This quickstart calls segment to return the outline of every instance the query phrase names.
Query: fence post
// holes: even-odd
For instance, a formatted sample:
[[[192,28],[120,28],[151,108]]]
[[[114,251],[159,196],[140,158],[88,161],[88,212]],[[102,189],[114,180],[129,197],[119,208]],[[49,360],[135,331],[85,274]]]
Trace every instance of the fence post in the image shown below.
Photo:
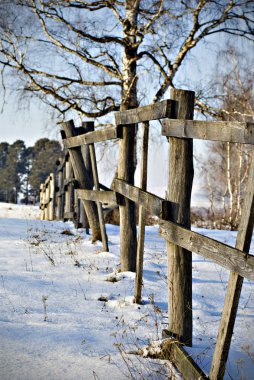
[[[44,213],[45,220],[49,220],[49,200],[50,198],[49,185],[48,181],[49,177],[47,177],[45,184],[44,200],[45,204],[45,215]]]
[[[169,296],[168,304],[169,312],[169,332],[180,341],[190,346],[192,345],[192,255],[182,248],[167,241],[168,267],[168,288]],[[190,228],[190,208],[192,184],[194,171],[193,168],[193,143],[192,139],[172,138],[169,138],[169,173],[167,197],[169,201],[176,202],[179,206],[177,212],[171,216],[171,220],[185,227]],[[173,112],[172,118],[183,119],[193,119],[195,93],[191,91],[172,89],[170,94],[170,98],[176,101]]]
[[[92,189],[94,185],[93,179],[92,168],[90,153],[89,148],[89,144],[86,144],[81,146],[81,150],[84,161],[84,164],[86,169],[87,175],[91,184],[90,185]],[[86,133],[94,131],[94,122],[92,121],[88,121],[86,122],[82,122],[82,129],[83,133]]]
[[[125,197],[123,205],[119,205],[120,223],[120,247],[121,269],[123,271],[131,271],[135,272],[136,268],[137,241],[136,232],[136,220],[135,203],[126,198]],[[118,172],[118,178],[127,182],[132,186],[134,183],[134,148],[136,124],[127,126],[128,127],[123,126],[123,135],[119,142],[119,149]]]
[[[79,216],[78,220],[81,226],[86,229],[86,234],[90,235],[89,234],[89,224],[87,216],[85,212],[85,210],[82,202],[79,198],[78,203],[79,201]]]
[[[142,288],[143,278],[143,270],[144,250],[145,230],[146,214],[146,210],[141,204],[139,207],[138,236],[137,252],[136,275],[135,283],[134,300],[135,303],[140,303],[141,301]],[[142,125],[142,140],[141,145],[140,182],[140,188],[145,191],[147,190],[147,178],[148,156],[149,129],[149,122],[143,122]]]
[[[65,203],[64,216],[64,220],[72,220],[73,210],[73,199],[72,195],[73,187],[72,183],[70,182],[73,176],[73,172],[71,162],[70,155],[68,155],[67,157],[66,155],[65,172],[65,181],[64,185],[65,195]]]
[[[40,220],[44,220],[45,216],[45,212],[44,207],[45,209],[44,202],[44,184],[41,184],[40,187],[40,209],[41,211],[40,216]]]
[[[92,189],[94,184],[93,181],[92,168],[91,163],[91,159],[89,150],[89,146],[86,144],[81,146],[81,150],[84,161],[84,163],[88,178],[91,183],[91,187]],[[86,230],[86,233],[89,234],[89,224],[87,216],[85,210],[81,201],[80,202],[80,222]],[[82,128],[85,134],[86,133],[94,131],[94,122],[92,121],[85,121],[87,122],[82,122]]]
[[[103,246],[104,251],[109,251],[108,246],[108,241],[106,233],[105,225],[104,220],[102,205],[100,202],[96,202],[97,204],[98,213],[100,226],[102,238]],[[94,186],[96,190],[100,190],[99,186],[99,182],[97,166],[96,159],[94,144],[89,144],[89,148],[92,166],[92,167]]]
[[[57,166],[57,177],[56,196],[56,212],[55,210],[57,220],[61,220],[62,219],[62,215],[63,197],[63,193],[62,195],[63,187],[63,163],[65,159],[64,157],[61,161],[61,159],[57,160],[56,164]]]
[[[60,220],[64,220],[64,216],[65,200],[64,182],[65,178],[65,172],[66,158],[66,154],[63,159],[62,166],[62,172],[60,185],[61,187],[61,201],[60,216]]]
[[[85,168],[83,158],[81,153],[81,149],[77,147],[69,149],[71,161],[72,166],[74,171],[75,179],[77,180],[79,188],[84,189],[90,189],[91,187]],[[97,210],[96,206],[94,202],[88,201],[82,201],[84,205],[85,209],[89,222],[89,224],[92,230],[92,241],[101,240],[101,234]],[[62,129],[61,131],[63,140],[65,138],[72,137],[76,135],[76,133],[73,121],[69,121],[62,124]]]
[[[54,173],[51,173],[49,178],[50,178],[48,185],[49,189],[49,206],[48,204],[49,210],[48,212],[49,220],[54,220],[55,218],[55,211],[54,213],[55,207],[55,178]]]

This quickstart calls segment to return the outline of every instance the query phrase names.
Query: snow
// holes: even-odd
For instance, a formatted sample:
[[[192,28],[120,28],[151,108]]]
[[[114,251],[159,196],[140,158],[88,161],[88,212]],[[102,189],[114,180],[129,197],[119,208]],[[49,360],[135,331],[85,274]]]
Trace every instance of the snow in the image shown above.
[[[158,226],[146,227],[143,298],[144,305],[133,304],[135,274],[129,272],[119,273],[119,227],[107,225],[110,253],[103,252],[101,243],[91,244],[90,237],[82,229],[76,230],[71,223],[39,221],[39,208],[30,206],[12,205],[0,203],[0,376],[2,380],[67,379],[104,380],[125,379],[171,379],[172,369],[169,364],[161,361],[144,358],[133,354],[151,342],[161,340],[161,330],[167,326],[167,263],[165,241],[158,236]],[[194,254],[193,259],[193,295],[194,347],[188,350],[208,374],[218,328],[228,277],[228,271]],[[253,379],[254,358],[254,300],[253,283],[245,280],[236,322],[225,379]],[[227,231],[198,230],[202,233],[234,246],[236,233]],[[250,250],[253,254],[254,244]]]

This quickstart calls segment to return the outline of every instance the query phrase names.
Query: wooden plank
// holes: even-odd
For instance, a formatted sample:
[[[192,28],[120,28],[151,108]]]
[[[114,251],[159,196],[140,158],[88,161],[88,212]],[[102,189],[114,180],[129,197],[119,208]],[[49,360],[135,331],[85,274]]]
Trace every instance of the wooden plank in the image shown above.
[[[77,194],[79,199],[89,200],[92,201],[104,203],[109,203],[113,205],[117,205],[117,200],[115,192],[111,191],[90,190],[85,190],[77,189]]]
[[[79,206],[79,211],[78,218],[79,226],[80,226],[86,230],[86,234],[89,235],[89,225],[87,216],[85,212],[85,210],[83,206],[83,204],[80,199],[79,201],[80,205]]]
[[[107,237],[105,225],[103,213],[102,206],[101,202],[96,201],[97,205],[99,220],[103,246],[104,251],[108,252],[109,251],[108,244],[108,239]],[[92,167],[93,178],[95,189],[95,190],[100,191],[99,184],[98,172],[97,167],[95,151],[94,144],[90,144],[89,147],[90,154]]]
[[[70,137],[67,139],[63,140],[64,147],[69,149],[71,148],[78,147],[82,145],[94,143],[108,140],[120,138],[122,136],[121,132],[122,130],[123,129],[118,126],[114,126],[104,129],[95,131],[72,137]]]
[[[69,149],[70,158],[71,162],[74,172],[74,176],[77,181],[78,187],[84,189],[90,189],[90,182],[86,172],[83,158],[81,153],[80,148]],[[101,234],[97,210],[96,206],[93,202],[89,201],[81,201],[83,202],[92,232],[92,241],[94,242],[101,239]],[[76,132],[74,124],[72,120],[62,124],[62,128],[61,132],[63,140],[67,138],[75,136],[77,132]]]
[[[218,121],[205,121],[179,120],[167,119],[162,121],[162,130],[161,132],[163,136],[183,138],[202,139],[206,140],[230,142],[239,143],[254,144],[254,123],[249,123],[229,121],[230,122]]]
[[[186,351],[181,344],[172,338],[169,338],[162,341],[162,355],[161,359],[168,360],[178,369],[185,380],[208,380],[208,378],[195,362],[191,356]]]
[[[44,220],[44,207],[43,203],[44,199],[44,184],[40,184],[40,211],[41,209],[40,216],[40,220]]]
[[[90,145],[86,144],[81,146],[81,151],[83,158],[86,172],[90,182],[90,186],[89,189],[93,189],[94,187],[91,159],[90,155],[89,146]],[[82,128],[86,134],[94,131],[94,122],[92,121],[88,122],[82,122]]]
[[[160,221],[160,233],[165,239],[190,251],[192,251],[208,259],[209,259],[227,269],[233,271],[250,280],[254,280],[254,256],[235,248],[185,228],[171,221]]]
[[[52,200],[52,198],[48,198],[48,199],[42,202],[42,204],[44,207],[49,205]]]
[[[64,212],[64,220],[73,220],[74,218],[74,212],[67,211],[69,212]]]
[[[60,190],[60,198],[58,199],[59,203],[58,207],[57,208],[57,216],[59,220],[63,220],[64,218],[64,212],[65,196],[65,192],[63,184],[64,179],[65,175],[65,165],[64,165],[62,171],[59,171],[58,174],[58,182]],[[64,161],[64,164],[66,163],[65,159]]]
[[[192,257],[190,252],[186,253],[185,249],[177,245],[172,244],[172,242],[167,242],[167,253],[169,266],[168,275],[168,302],[169,330],[176,334],[179,341],[188,345],[192,345]],[[187,228],[190,228],[190,211],[192,184],[194,171],[193,166],[193,141],[189,139],[182,139],[171,137],[169,141],[168,178],[167,195],[167,199],[178,204],[179,208],[177,212],[173,214],[171,220]],[[194,106],[195,96],[195,92],[176,89],[171,89],[170,94],[170,98],[176,101],[175,117],[181,119],[193,119]]]
[[[49,191],[49,196],[50,200],[49,209],[49,220],[54,220],[55,218],[55,194],[56,196],[55,189],[55,177],[54,173],[52,173],[50,174]]]
[[[44,199],[45,209],[44,207],[45,213],[45,220],[49,220],[49,207],[48,207],[50,199],[50,194],[49,183],[50,177],[48,177],[45,182],[45,186]]]
[[[63,178],[63,167],[64,169],[63,162],[65,166],[65,159],[62,159],[62,162],[61,160],[57,161],[59,162],[58,167],[57,169],[59,169],[60,165],[62,167],[61,170],[58,170],[57,171],[57,178],[56,197],[56,218],[57,220],[61,220],[63,218],[63,214],[62,211],[64,207],[63,202],[64,204],[64,200],[63,193],[64,195]]]
[[[116,178],[113,182],[113,189],[125,197],[142,206],[147,210],[153,215],[157,216],[162,219],[167,219],[172,212],[174,212],[176,205],[157,196],[148,192],[144,191],[137,187],[130,185],[124,181]]]
[[[134,301],[136,303],[140,303],[142,294],[143,272],[144,249],[145,229],[145,224],[146,212],[145,208],[141,205],[139,205],[139,210],[138,233],[137,255],[136,264],[136,275],[135,280]],[[142,133],[141,156],[140,181],[140,188],[145,192],[147,188],[147,178],[148,156],[149,129],[149,122],[143,122],[142,125]]]
[[[219,379],[217,380],[223,379],[224,375],[234,327],[244,276],[240,276],[236,271],[230,273],[229,279],[223,310],[213,358],[210,373],[210,377],[212,380]],[[248,254],[250,247],[252,237],[254,221],[254,152],[252,158],[251,166],[250,166],[246,192],[242,209],[242,215],[237,235],[236,248],[245,252],[246,259],[249,255]]]
[[[160,102],[150,105],[124,111],[120,111],[115,113],[115,119],[116,125],[127,125],[132,124],[165,118],[172,117],[171,112],[173,100],[165,100]]]
[[[93,189],[94,187],[93,177],[92,172],[91,158],[90,156],[89,145],[86,144],[81,146],[81,153],[83,157],[85,169],[90,183],[89,189]],[[80,209],[79,218],[79,224],[85,228],[86,229],[86,233],[89,234],[89,225],[87,215],[81,200],[79,200],[79,211]],[[94,121],[84,121],[86,122],[82,122],[82,125],[83,133],[87,133],[95,131],[94,130]]]
[[[69,155],[68,158],[66,161],[65,170],[64,187],[65,193],[65,197],[64,214],[68,213],[73,212],[72,197],[72,190],[71,186],[73,177],[73,172],[71,164],[71,159]]]

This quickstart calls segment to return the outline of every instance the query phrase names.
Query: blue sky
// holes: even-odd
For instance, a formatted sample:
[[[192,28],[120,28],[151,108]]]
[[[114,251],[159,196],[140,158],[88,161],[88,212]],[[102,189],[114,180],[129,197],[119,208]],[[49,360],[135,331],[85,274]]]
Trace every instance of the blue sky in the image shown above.
[[[21,108],[18,103],[17,96],[8,91],[5,98],[5,104],[0,115],[0,140],[1,142],[5,141],[12,144],[15,140],[20,139],[24,140],[27,146],[33,145],[35,141],[42,137],[57,138],[57,128],[55,125],[54,121],[50,120],[49,115],[44,107],[38,104],[38,102],[31,100],[31,104],[29,108]],[[2,106],[3,98],[1,98],[1,108]]]

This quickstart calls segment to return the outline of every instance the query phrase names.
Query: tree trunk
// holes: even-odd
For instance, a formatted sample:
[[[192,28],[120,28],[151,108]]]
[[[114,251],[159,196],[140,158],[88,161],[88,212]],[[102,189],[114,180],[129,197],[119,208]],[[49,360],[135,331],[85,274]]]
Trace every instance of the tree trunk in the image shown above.
[[[136,32],[137,18],[139,7],[139,1],[135,0],[127,0],[125,5],[126,9],[125,25],[124,30],[124,38],[127,43],[124,50],[123,59],[123,79],[122,100],[121,111],[137,107],[138,103],[137,101],[136,74],[136,63],[133,59],[137,56],[136,37]],[[119,207],[120,217],[120,245],[121,267],[121,271],[135,271],[136,267],[136,251],[137,247],[136,226],[135,204],[131,201],[125,198],[125,204]],[[118,178],[125,180],[130,184],[134,184],[134,177],[136,161],[136,125],[123,127],[123,137],[119,143],[119,153]]]

